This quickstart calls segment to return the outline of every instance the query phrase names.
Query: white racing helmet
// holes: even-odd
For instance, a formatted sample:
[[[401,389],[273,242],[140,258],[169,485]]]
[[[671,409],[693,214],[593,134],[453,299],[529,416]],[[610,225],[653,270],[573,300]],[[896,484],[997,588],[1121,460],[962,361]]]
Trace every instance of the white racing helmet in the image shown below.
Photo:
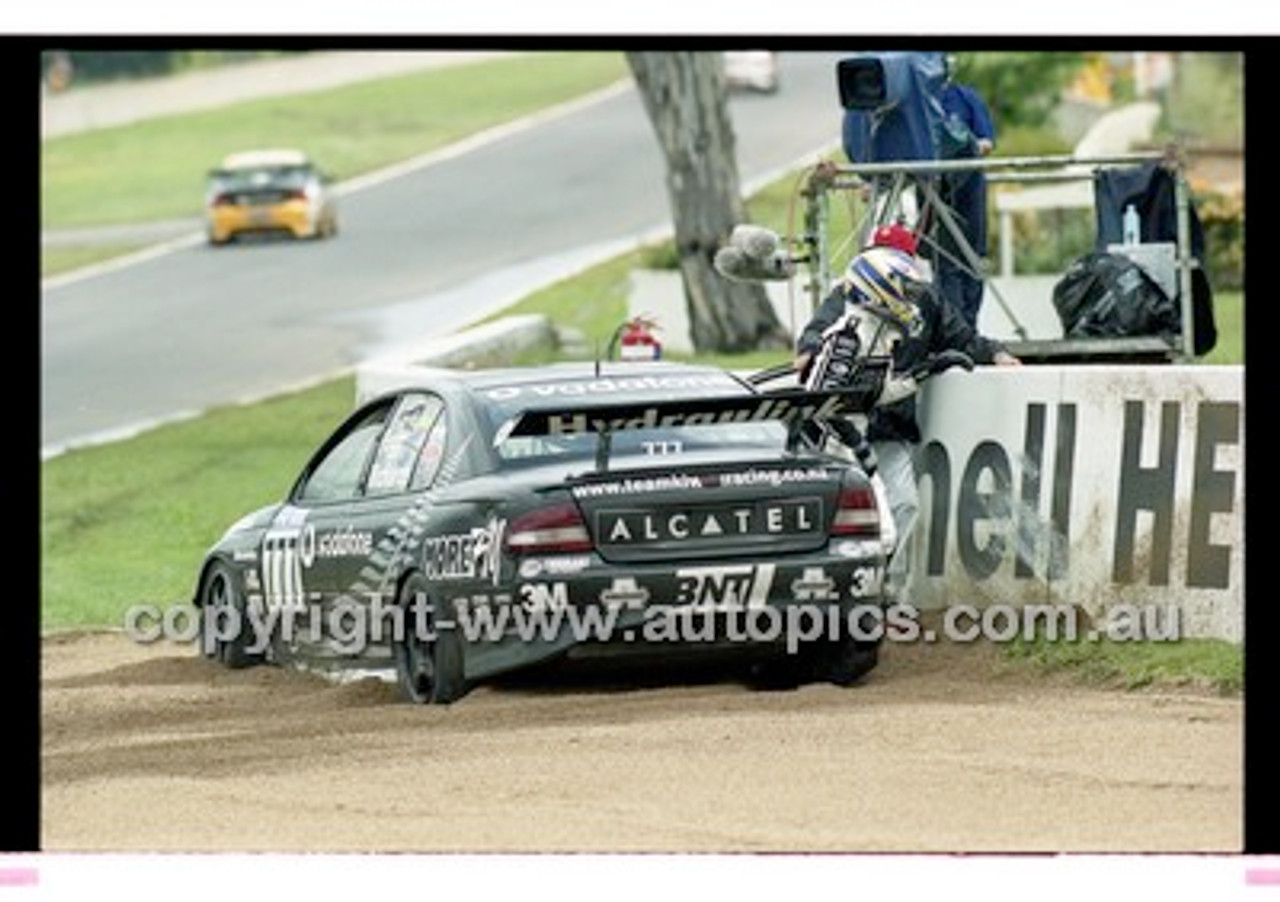
[[[879,246],[866,249],[853,258],[846,271],[845,282],[852,289],[850,301],[867,309],[908,335],[916,333],[921,325],[920,310],[911,297],[914,287],[925,285],[928,280],[920,266],[912,256],[896,248]]]

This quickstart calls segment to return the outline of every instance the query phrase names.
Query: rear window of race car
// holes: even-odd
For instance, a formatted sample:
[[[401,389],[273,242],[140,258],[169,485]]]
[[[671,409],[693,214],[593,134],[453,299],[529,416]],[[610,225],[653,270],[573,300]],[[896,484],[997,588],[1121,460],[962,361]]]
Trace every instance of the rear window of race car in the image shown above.
[[[600,410],[612,404],[650,403],[695,398],[740,397],[746,392],[742,384],[723,373],[692,373],[647,377],[587,379],[544,384],[495,386],[475,390],[486,417],[490,442],[499,429],[522,411],[551,406]],[[670,426],[620,430],[612,434],[610,452],[614,458],[636,455],[695,455],[701,452],[729,454],[735,451],[782,453],[787,443],[787,429],[780,421]],[[501,460],[513,465],[561,460],[590,459],[597,452],[598,436],[586,433],[539,436],[518,436],[505,438],[496,449]]]
[[[217,171],[212,174],[212,184],[218,190],[224,192],[249,191],[263,189],[298,190],[304,189],[315,176],[315,170],[309,165],[295,165],[291,166],[271,166]]]

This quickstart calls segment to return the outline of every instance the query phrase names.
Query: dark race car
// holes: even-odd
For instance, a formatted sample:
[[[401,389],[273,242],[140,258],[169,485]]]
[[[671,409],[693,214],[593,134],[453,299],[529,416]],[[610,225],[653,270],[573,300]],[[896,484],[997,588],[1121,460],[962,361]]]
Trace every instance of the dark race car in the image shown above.
[[[775,678],[851,683],[876,665],[885,553],[877,495],[859,468],[806,442],[805,428],[875,394],[873,390],[762,392],[725,371],[704,366],[612,363],[469,372],[424,369],[406,385],[361,405],[317,450],[284,500],[237,521],[207,555],[196,586],[204,652],[229,666],[295,662],[320,669],[394,667],[405,698],[445,704],[462,696],[476,681],[562,656],[666,650],[745,653]]]

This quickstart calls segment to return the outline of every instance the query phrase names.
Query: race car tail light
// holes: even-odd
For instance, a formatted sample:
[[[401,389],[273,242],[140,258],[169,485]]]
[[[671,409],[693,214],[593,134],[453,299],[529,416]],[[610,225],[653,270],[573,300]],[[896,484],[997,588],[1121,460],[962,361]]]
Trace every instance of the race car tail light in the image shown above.
[[[864,484],[853,486],[845,486],[840,493],[830,532],[834,535],[876,538],[880,533],[880,518],[875,495],[871,485]]]
[[[518,554],[527,553],[578,552],[592,550],[592,544],[583,519],[576,505],[571,502],[562,502],[516,517],[508,526],[506,542],[509,551]]]

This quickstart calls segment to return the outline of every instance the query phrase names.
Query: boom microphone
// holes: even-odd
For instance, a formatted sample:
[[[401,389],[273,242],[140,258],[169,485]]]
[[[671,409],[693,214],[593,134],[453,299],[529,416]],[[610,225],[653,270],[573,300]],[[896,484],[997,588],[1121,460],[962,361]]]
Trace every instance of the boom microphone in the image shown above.
[[[728,279],[747,282],[789,279],[795,273],[795,261],[781,246],[781,239],[777,234],[763,227],[743,224],[735,227],[730,237],[729,243],[719,249],[714,256],[713,265],[718,273]]]
[[[759,258],[769,257],[777,251],[781,243],[780,235],[764,227],[747,224],[740,224],[734,228],[731,233],[729,243],[740,248],[749,256]]]
[[[713,260],[713,266],[720,275],[731,280],[745,282],[779,280],[786,280],[794,274],[795,268],[794,263],[788,255],[777,253],[762,259],[749,256],[739,248],[732,246],[724,246],[716,253]]]

